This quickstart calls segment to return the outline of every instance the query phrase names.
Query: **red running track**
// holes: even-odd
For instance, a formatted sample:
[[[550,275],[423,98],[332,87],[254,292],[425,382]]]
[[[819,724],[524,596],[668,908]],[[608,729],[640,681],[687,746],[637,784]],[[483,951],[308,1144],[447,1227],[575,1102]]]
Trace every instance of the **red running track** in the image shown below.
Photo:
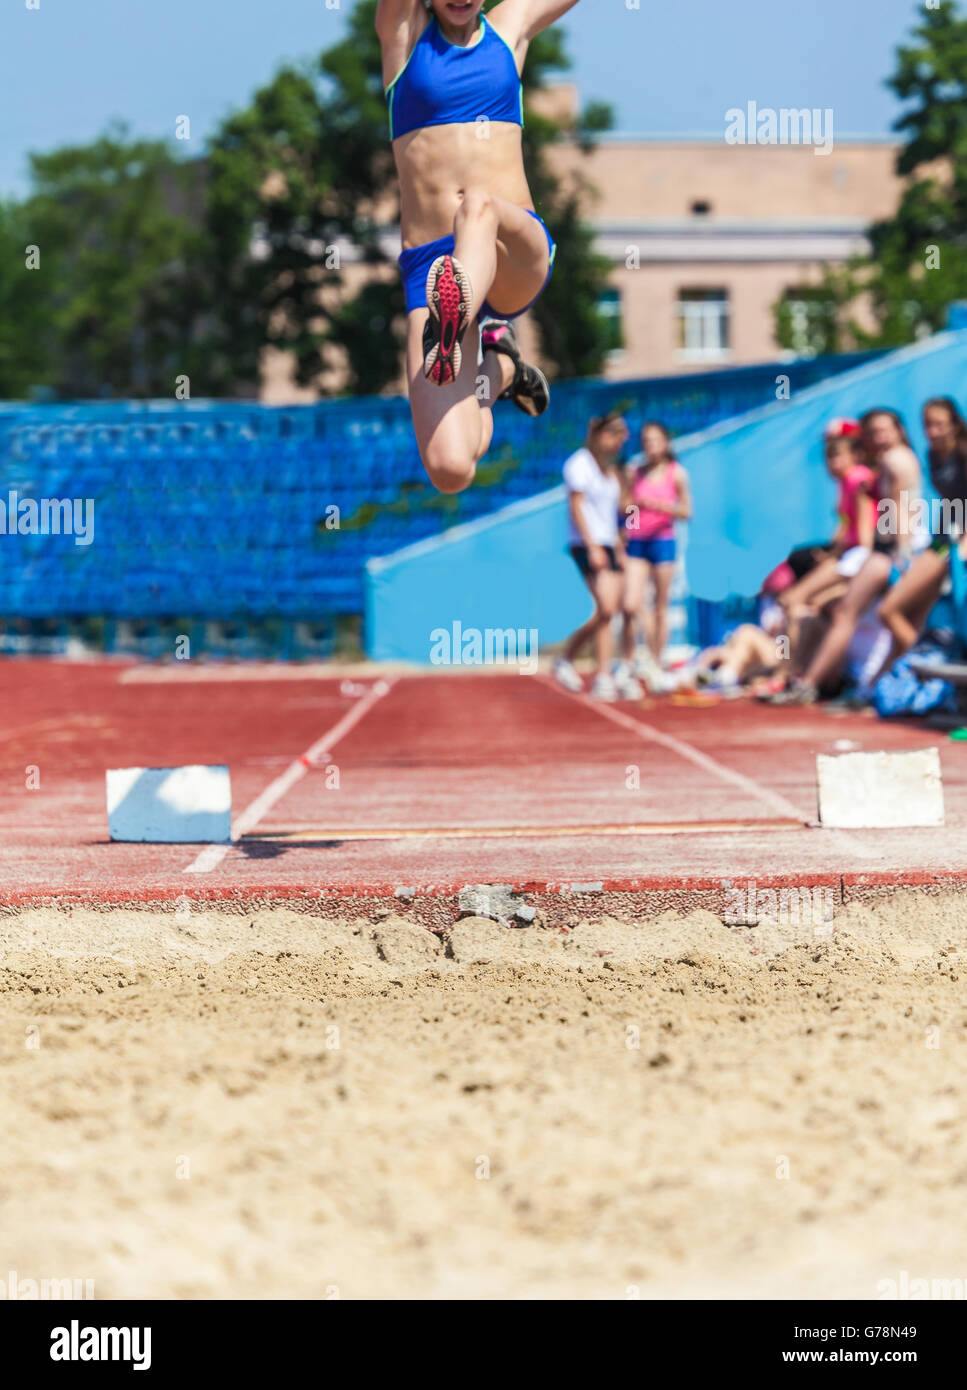
[[[555,890],[572,883],[629,889],[746,878],[826,881],[835,874],[872,882],[904,882],[963,872],[967,794],[967,746],[909,724],[885,723],[865,714],[766,708],[740,700],[699,707],[664,699],[604,708],[558,690],[544,675],[337,673],[322,667],[138,667],[119,663],[6,660],[0,667],[0,899],[11,902],[65,895],[102,899],[321,894],[386,896],[401,888],[447,894],[470,882],[505,882]],[[816,815],[815,754],[849,747],[863,750],[941,748],[948,824],[942,829],[837,833],[810,825]],[[231,769],[236,843],[227,848],[111,844],[107,832],[103,773],[109,767],[178,765],[227,762]]]

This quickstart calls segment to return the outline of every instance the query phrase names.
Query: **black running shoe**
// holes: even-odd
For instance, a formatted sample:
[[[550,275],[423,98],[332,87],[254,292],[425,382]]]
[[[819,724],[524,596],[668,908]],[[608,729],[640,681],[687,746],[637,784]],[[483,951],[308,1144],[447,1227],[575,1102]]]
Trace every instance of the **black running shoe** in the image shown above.
[[[514,329],[508,321],[489,320],[481,326],[481,345],[484,352],[489,350],[508,356],[515,365],[515,379],[499,399],[509,399],[523,412],[533,417],[541,416],[549,407],[550,393],[548,383],[540,369],[522,360]]]

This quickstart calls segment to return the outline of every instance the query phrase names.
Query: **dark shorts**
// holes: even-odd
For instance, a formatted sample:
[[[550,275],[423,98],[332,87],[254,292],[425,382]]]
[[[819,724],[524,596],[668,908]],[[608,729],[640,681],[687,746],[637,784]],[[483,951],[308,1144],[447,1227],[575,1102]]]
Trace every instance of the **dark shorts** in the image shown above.
[[[674,563],[676,556],[676,538],[668,538],[642,539],[628,538],[626,545],[628,557],[644,560],[654,565]]]
[[[426,283],[430,267],[440,255],[452,255],[455,247],[455,237],[451,234],[430,242],[404,251],[398,259],[402,275],[407,313],[427,306]],[[527,211],[539,222],[546,234],[549,250],[549,267],[546,279],[537,296],[529,303],[513,313],[503,313],[496,310],[485,301],[477,315],[478,321],[491,318],[505,320],[514,319],[520,316],[533,306],[544,292],[553,272],[556,253],[556,245],[545,224],[536,212]]]
[[[592,578],[596,572],[592,568],[589,561],[588,547],[584,545],[571,545],[570,550],[571,554],[581,573],[586,580]],[[610,571],[620,572],[621,566],[613,546],[603,546],[608,558]]]

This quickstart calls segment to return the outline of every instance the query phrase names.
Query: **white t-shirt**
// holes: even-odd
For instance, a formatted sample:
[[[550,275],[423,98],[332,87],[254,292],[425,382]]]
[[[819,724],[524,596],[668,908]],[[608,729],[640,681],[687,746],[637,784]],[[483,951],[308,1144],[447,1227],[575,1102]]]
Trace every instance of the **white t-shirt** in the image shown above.
[[[563,477],[569,493],[581,493],[580,503],[586,528],[593,543],[608,546],[615,546],[618,536],[618,517],[621,495],[621,486],[616,471],[603,472],[591,452],[586,448],[580,448],[564,464]],[[569,517],[569,544],[582,546],[586,541],[574,525],[573,517]]]

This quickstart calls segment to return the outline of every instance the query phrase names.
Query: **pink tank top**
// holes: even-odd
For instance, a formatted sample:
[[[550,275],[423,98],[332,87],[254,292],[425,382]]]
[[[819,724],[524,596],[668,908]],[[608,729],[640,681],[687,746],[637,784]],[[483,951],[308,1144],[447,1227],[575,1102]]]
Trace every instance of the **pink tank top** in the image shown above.
[[[859,491],[864,488],[872,498],[876,482],[873,472],[865,465],[855,464],[840,482],[838,508],[839,514],[846,526],[843,544],[844,550],[859,545]],[[868,500],[867,507],[872,504]]]
[[[631,488],[630,502],[638,509],[637,516],[631,512],[626,523],[626,533],[629,538],[644,540],[673,539],[675,535],[675,518],[666,513],[650,509],[647,503],[658,501],[672,506],[678,502],[678,485],[680,464],[673,462],[664,467],[663,475],[657,478],[643,469],[641,462],[637,462],[635,478]]]

